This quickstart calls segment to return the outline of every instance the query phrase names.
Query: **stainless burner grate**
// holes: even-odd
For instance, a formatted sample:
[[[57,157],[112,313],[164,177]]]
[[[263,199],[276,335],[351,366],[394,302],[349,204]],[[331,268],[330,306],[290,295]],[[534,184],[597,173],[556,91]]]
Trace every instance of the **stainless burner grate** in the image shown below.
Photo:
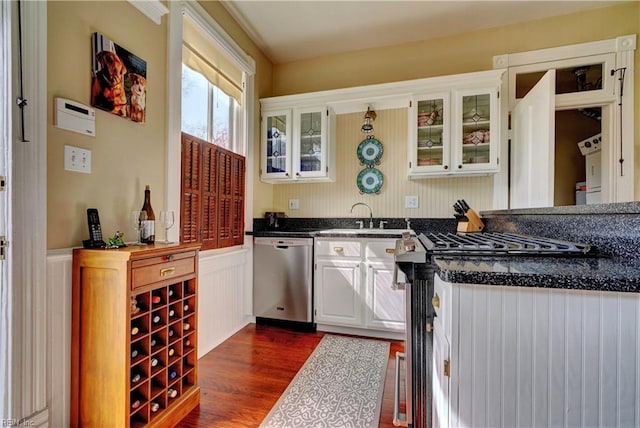
[[[590,245],[569,242],[547,238],[508,233],[488,232],[490,233],[468,234],[457,235],[449,233],[445,234],[441,233],[421,234],[419,238],[428,252],[437,253],[460,253],[507,254],[587,254],[591,249]]]

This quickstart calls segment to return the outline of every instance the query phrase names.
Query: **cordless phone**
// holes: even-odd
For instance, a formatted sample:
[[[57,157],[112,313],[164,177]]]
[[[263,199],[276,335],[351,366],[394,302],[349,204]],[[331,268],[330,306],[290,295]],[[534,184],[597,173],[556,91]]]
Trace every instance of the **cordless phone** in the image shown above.
[[[89,233],[89,240],[83,240],[83,244],[84,248],[101,248],[107,246],[103,239],[101,227],[99,219],[98,210],[94,208],[88,208],[87,211],[87,218]]]

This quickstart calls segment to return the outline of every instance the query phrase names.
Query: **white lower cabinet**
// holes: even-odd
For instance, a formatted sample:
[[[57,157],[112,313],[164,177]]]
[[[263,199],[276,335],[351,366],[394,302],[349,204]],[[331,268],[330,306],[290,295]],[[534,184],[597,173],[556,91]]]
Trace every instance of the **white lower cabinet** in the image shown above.
[[[396,239],[332,238],[315,238],[315,266],[314,289],[315,321],[319,326],[338,326],[380,331],[404,332],[404,291],[392,289],[394,265],[393,254]]]
[[[629,293],[447,283],[435,276],[434,303],[438,303],[434,325],[433,382],[433,426],[452,427],[507,426],[511,427],[600,426],[623,427],[640,425],[640,293]]]

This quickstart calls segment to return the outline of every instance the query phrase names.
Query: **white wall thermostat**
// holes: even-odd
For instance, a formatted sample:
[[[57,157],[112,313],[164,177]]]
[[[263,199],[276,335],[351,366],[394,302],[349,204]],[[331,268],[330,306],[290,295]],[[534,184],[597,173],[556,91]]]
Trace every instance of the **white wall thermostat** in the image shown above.
[[[600,150],[601,137],[601,133],[595,135],[577,143],[582,155],[585,156],[596,151]]]
[[[95,136],[95,109],[71,100],[60,98],[56,98],[55,121],[55,126],[64,129],[86,135]]]

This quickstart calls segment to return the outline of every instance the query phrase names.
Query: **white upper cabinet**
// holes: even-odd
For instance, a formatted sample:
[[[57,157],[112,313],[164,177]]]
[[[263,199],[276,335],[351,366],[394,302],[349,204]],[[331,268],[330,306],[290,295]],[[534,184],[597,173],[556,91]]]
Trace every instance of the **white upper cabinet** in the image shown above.
[[[269,108],[268,104],[263,102],[261,122],[262,143],[261,166],[261,180],[269,182],[316,181],[334,181],[335,166],[331,160],[333,153],[332,146],[334,138],[330,138],[330,132],[334,132],[334,127],[335,116],[327,106],[312,107],[294,107],[273,109]]]
[[[413,96],[409,108],[409,177],[415,178],[459,174],[485,174],[498,172],[498,166],[500,114],[498,99],[500,79],[495,72],[469,74],[462,81],[460,76],[453,76],[451,83],[438,82],[440,91],[426,92]],[[446,90],[442,91],[442,84],[446,84]]]

